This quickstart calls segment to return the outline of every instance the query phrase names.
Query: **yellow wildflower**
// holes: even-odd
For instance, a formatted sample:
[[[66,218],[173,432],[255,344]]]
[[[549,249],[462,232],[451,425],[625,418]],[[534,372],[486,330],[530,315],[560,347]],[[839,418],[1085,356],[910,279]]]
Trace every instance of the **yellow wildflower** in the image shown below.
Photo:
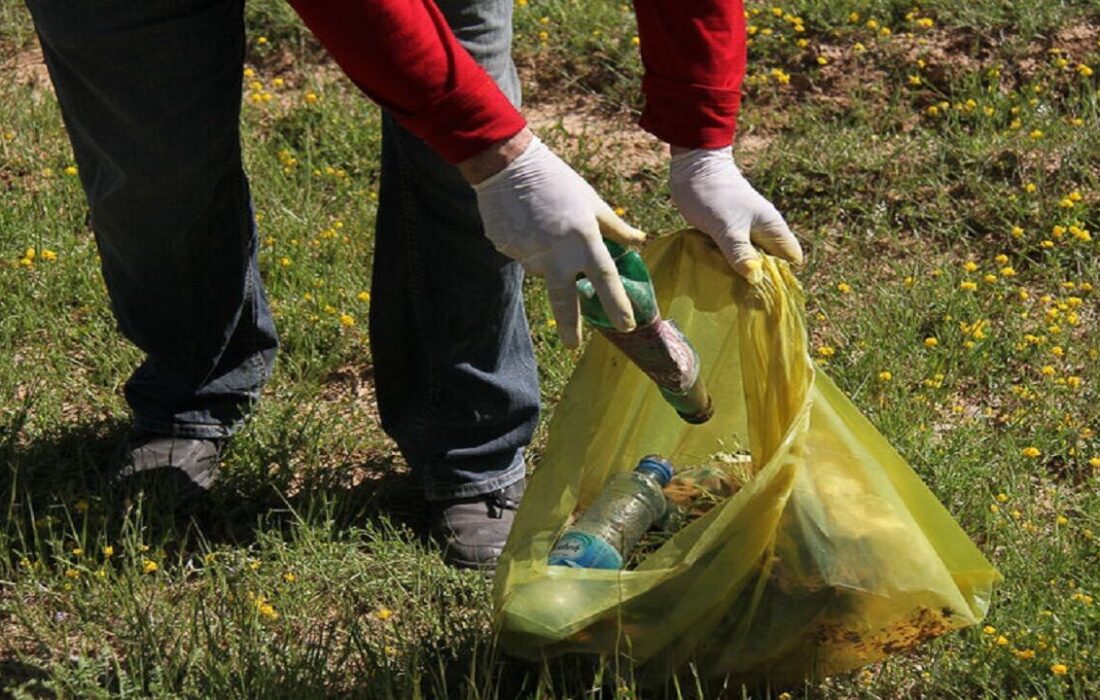
[[[279,615],[271,603],[262,596],[256,598],[255,604],[256,608],[260,615],[268,619],[278,619]]]

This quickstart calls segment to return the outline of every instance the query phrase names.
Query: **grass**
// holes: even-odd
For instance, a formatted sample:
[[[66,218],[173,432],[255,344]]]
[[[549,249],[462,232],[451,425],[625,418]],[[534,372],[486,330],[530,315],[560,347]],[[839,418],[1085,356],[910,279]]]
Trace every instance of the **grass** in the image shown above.
[[[350,88],[283,5],[251,4],[242,138],[260,219],[261,263],[284,343],[277,371],[252,421],[232,444],[215,506],[200,527],[165,523],[152,508],[116,509],[101,473],[128,423],[120,387],[140,357],[114,330],[70,152],[53,97],[30,68],[34,38],[22,4],[3,0],[0,12],[0,91],[0,531],[0,690],[11,697],[206,697],[213,687],[228,697],[651,697],[633,685],[629,668],[575,659],[536,668],[509,661],[491,643],[488,587],[479,578],[449,570],[426,540],[413,486],[374,416],[366,322],[380,131],[379,112]],[[737,157],[754,183],[783,210],[810,253],[802,278],[817,360],[903,454],[1006,577],[986,623],[856,673],[800,688],[729,688],[727,697],[888,698],[1087,698],[1100,696],[1100,440],[1100,336],[1097,329],[1100,126],[1100,17],[1091,3],[935,2],[797,0],[780,6],[748,4],[752,45]],[[633,16],[617,2],[531,1],[516,4],[517,54],[532,105],[583,102],[592,117],[622,130],[639,103]],[[615,140],[548,127],[543,134],[636,225],[658,232],[678,227],[659,168],[614,157]],[[541,286],[531,283],[527,297],[549,414],[577,357],[557,344]],[[666,693],[673,697],[717,697],[722,688],[687,671]]]

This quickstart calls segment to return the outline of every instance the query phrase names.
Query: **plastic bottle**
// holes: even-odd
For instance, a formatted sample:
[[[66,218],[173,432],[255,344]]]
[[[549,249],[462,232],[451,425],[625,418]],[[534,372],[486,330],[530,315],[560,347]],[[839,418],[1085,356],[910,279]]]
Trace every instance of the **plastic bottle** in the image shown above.
[[[549,564],[581,568],[621,569],[626,557],[642,536],[665,512],[666,500],[662,489],[672,477],[673,469],[670,463],[656,455],[649,455],[641,460],[633,471],[615,474],[607,481],[603,490],[596,500],[560,538],[548,557]]]
[[[704,423],[714,414],[711,398],[700,375],[700,364],[697,352],[675,323],[661,318],[649,272],[638,253],[605,239],[605,243],[614,260],[633,310],[637,327],[631,332],[621,332],[614,329],[590,281],[581,277],[577,282],[582,316],[656,383],[663,397],[685,421],[695,424]]]

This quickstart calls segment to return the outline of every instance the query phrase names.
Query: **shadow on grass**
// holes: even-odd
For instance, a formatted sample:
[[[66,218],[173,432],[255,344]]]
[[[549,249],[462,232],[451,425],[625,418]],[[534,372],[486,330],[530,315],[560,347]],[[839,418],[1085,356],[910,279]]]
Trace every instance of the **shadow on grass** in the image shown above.
[[[291,466],[300,462],[299,450],[309,451],[311,436],[297,431],[279,431],[264,444],[247,444],[239,450],[230,442],[220,476],[211,493],[181,504],[169,493],[137,496],[119,487],[112,479],[113,464],[130,428],[127,421],[115,419],[84,420],[66,424],[30,440],[20,439],[31,408],[27,406],[0,428],[0,514],[6,521],[0,528],[0,550],[4,555],[25,554],[37,540],[66,532],[88,542],[99,536],[114,542],[122,530],[139,522],[148,540],[165,545],[166,551],[197,549],[198,543],[248,546],[261,531],[280,530],[298,518],[322,517],[338,529],[357,525],[380,518],[427,541],[427,520],[418,489],[399,456],[383,450],[372,451],[351,461],[306,469]]]
[[[17,689],[24,693],[23,697],[46,698],[53,698],[57,696],[53,693],[40,688],[39,682],[48,679],[48,674],[37,666],[10,657],[8,658],[0,658],[0,700],[5,700],[16,696],[11,692]]]

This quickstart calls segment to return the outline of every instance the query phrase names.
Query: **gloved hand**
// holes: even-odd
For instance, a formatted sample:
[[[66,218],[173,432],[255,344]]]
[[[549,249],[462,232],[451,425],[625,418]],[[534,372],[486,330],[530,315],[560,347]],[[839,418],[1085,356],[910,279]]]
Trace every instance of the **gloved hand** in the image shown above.
[[[735,164],[731,147],[716,149],[696,149],[672,154],[669,174],[671,198],[688,224],[709,235],[715,242],[733,268],[751,282],[758,282],[761,276],[759,257],[751,243],[755,243],[769,253],[800,265],[803,259],[801,247],[777,209],[748,183]]]
[[[608,316],[617,329],[627,332],[635,327],[632,309],[613,261],[600,235],[623,244],[638,244],[645,240],[645,234],[623,222],[579,175],[535,137],[523,153],[496,174],[474,185],[486,235],[501,253],[520,262],[528,273],[545,278],[560,338],[566,346],[575,347],[580,343],[580,313],[575,280],[582,273],[591,281]]]

